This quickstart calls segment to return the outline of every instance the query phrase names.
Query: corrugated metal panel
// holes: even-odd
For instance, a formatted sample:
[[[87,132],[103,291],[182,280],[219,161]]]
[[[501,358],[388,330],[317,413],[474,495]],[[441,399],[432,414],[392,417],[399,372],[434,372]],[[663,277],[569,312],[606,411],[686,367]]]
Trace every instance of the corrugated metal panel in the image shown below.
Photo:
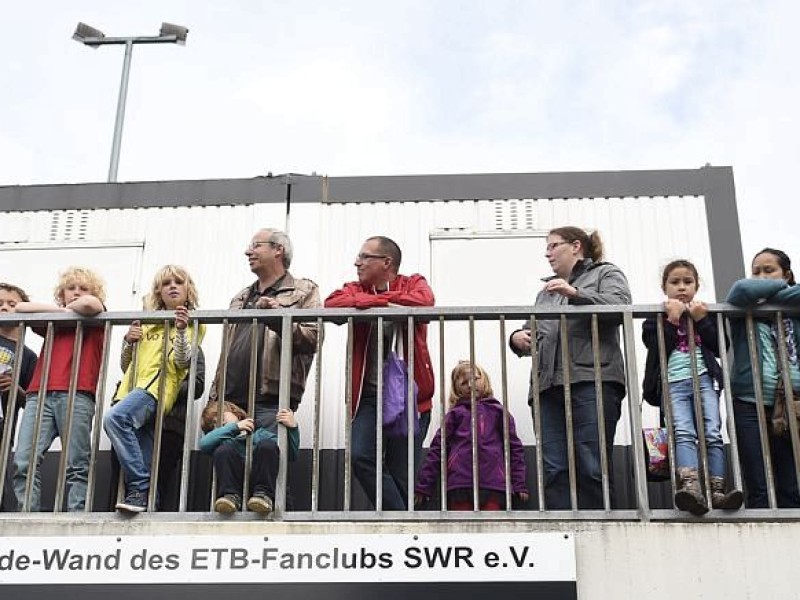
[[[296,246],[292,273],[317,281],[323,298],[356,275],[352,260],[366,237],[383,234],[396,240],[403,250],[402,273],[419,272],[429,277],[435,272],[432,249],[437,233],[459,231],[465,234],[528,232],[532,240],[543,240],[549,228],[569,224],[599,230],[604,240],[607,260],[619,265],[628,276],[636,304],[660,302],[660,270],[671,258],[686,257],[696,264],[703,280],[702,298],[714,302],[711,262],[704,205],[701,198],[638,198],[468,201],[340,204],[294,204],[288,229]],[[85,238],[92,241],[143,242],[138,294],[122,303],[126,305],[110,304],[109,309],[138,308],[156,269],[167,262],[185,265],[196,280],[203,308],[226,308],[232,295],[253,280],[242,251],[256,229],[266,227],[286,228],[284,208],[280,203],[238,206],[91,211],[85,225]],[[343,446],[345,327],[328,326],[323,356],[322,425],[322,447]],[[532,302],[539,278],[550,273],[528,273],[526,265],[535,261],[521,256],[510,257],[488,253],[484,261],[474,264],[475,286],[484,285],[496,275],[501,262],[515,269],[514,277],[498,283],[508,288],[509,305]],[[47,242],[54,213],[4,213],[1,217],[5,229],[14,234],[1,238],[0,242]],[[527,366],[510,355],[516,377],[509,387],[512,409],[527,441],[531,441],[530,414],[525,403]],[[210,372],[216,364],[219,351],[220,327],[210,327],[204,346]],[[310,390],[299,412],[304,446],[309,445],[312,396]],[[466,354],[463,348],[447,349],[446,370]],[[446,296],[448,281],[445,277],[430,280],[435,293]],[[496,353],[500,347],[496,332],[478,345]],[[438,352],[437,329],[431,329],[431,350]],[[621,426],[618,441],[629,438]],[[463,305],[476,304],[469,298],[464,298]],[[492,373],[499,389],[499,373]],[[517,325],[510,323],[508,333]]]

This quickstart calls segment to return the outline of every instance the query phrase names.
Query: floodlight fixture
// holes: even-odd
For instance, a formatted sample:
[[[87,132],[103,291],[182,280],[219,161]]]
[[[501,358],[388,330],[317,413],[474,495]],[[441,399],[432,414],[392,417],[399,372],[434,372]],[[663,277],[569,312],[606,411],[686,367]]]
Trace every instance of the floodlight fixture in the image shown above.
[[[80,21],[77,25],[72,37],[75,40],[95,48],[97,48],[99,44],[91,43],[95,40],[101,40],[106,37],[103,32]]]
[[[125,45],[125,51],[115,124],[110,166],[108,176],[108,182],[116,182],[117,176],[122,133],[132,52],[134,44],[176,43],[184,46],[188,33],[188,28],[163,21],[158,36],[142,36],[108,37],[101,31],[82,22],[79,22],[72,37],[76,41],[95,49],[102,45]]]
[[[176,36],[176,43],[183,45],[185,44],[188,33],[188,28],[170,23],[162,22],[161,28],[159,34],[160,37]]]

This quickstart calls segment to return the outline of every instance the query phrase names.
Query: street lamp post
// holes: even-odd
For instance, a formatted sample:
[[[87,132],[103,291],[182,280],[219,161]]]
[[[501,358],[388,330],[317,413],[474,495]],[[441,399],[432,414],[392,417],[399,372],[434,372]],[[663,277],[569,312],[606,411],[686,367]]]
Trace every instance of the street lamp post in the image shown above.
[[[125,46],[125,50],[113,137],[111,157],[108,175],[108,182],[117,182],[117,176],[124,118],[132,52],[134,44],[147,44],[170,43],[185,44],[188,32],[187,28],[169,23],[163,22],[158,36],[106,37],[104,33],[79,21],[73,36],[73,39],[95,49],[102,45],[112,44]]]

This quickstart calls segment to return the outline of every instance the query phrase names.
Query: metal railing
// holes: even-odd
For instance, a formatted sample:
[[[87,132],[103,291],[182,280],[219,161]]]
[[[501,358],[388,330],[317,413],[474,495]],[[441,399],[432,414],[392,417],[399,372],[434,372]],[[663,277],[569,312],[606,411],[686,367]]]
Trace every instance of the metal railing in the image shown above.
[[[590,306],[542,309],[534,307],[419,308],[286,310],[248,310],[197,311],[190,315],[195,331],[201,323],[223,328],[223,340],[232,323],[252,324],[251,359],[256,357],[256,324],[281,332],[279,407],[289,408],[293,323],[315,323],[321,332],[333,325],[346,325],[348,342],[335,351],[345,353],[343,364],[334,366],[345,370],[345,390],[330,388],[322,335],[318,336],[314,375],[308,378],[305,399],[311,398],[311,445],[303,450],[308,465],[301,471],[288,461],[287,431],[278,426],[280,465],[276,484],[274,520],[391,520],[508,519],[692,520],[696,518],[671,507],[676,483],[648,484],[643,454],[640,365],[645,350],[639,338],[639,319],[657,316],[659,356],[664,399],[669,397],[662,307],[652,306]],[[357,497],[351,462],[351,427],[353,342],[356,325],[374,323],[380,332],[388,322],[399,322],[409,334],[405,340],[409,372],[414,372],[414,325],[428,323],[428,343],[439,352],[432,354],[439,416],[431,427],[443,428],[453,351],[476,364],[476,344],[497,348],[499,400],[504,408],[503,445],[505,472],[504,511],[450,511],[443,500],[423,510],[414,506],[414,485],[405,490],[406,511],[384,511],[381,486],[377,484],[373,507]],[[605,422],[598,328],[609,321],[620,330],[628,400],[623,405],[621,429],[630,431],[629,444],[615,447],[617,456],[607,454],[604,427],[598,427],[598,448],[602,477],[602,506],[579,510],[579,488],[569,386],[565,392],[570,510],[548,510],[545,499],[546,480],[542,454],[530,439],[526,444],[529,501],[522,506],[514,502],[510,477],[510,386],[508,357],[508,320],[527,322],[534,338],[542,322],[557,320],[560,326],[560,360],[570,365],[570,328],[578,319],[590,327],[598,423]],[[778,508],[770,450],[769,412],[762,387],[756,322],[781,323],[787,309],[766,306],[747,311],[720,304],[709,306],[709,317],[717,321],[720,348],[727,347],[732,322],[746,328],[749,357],[733,357],[731,352],[720,352],[725,392],[721,396],[729,442],[727,460],[733,485],[742,489],[743,479],[738,452],[730,376],[732,360],[751,361],[761,445],[768,486],[769,508],[710,512],[703,520],[800,519],[800,509]],[[90,471],[84,512],[100,518],[113,518],[97,501],[103,413],[110,402],[107,386],[112,328],[134,322],[166,324],[163,313],[108,312],[90,320],[63,314],[3,315],[0,325],[19,325],[18,348],[25,344],[27,326],[44,333],[42,390],[46,388],[56,328],[74,328],[73,356],[78,357],[86,328],[103,327],[105,339],[96,392],[96,409],[91,431]],[[196,341],[189,373],[189,401],[177,473],[177,511],[185,520],[209,520],[223,518],[212,512],[215,484],[208,461],[199,467],[191,445],[199,416],[198,402],[193,402],[197,364]],[[12,435],[16,413],[6,395],[0,452],[0,492],[11,493],[7,479],[14,467]],[[542,440],[541,403],[537,344],[525,362],[531,366],[532,409],[516,410],[513,416],[520,423],[532,413],[534,440]],[[346,407],[341,422],[344,443],[333,449],[322,449],[324,404],[344,402]],[[162,413],[157,410],[147,519],[172,513],[158,512],[159,457],[162,453]],[[52,512],[63,512],[68,482],[67,452],[59,453]],[[470,399],[472,439],[473,505],[479,504],[479,455],[475,406],[477,399],[473,392]],[[68,447],[80,361],[74,360],[67,395],[67,418],[63,426],[62,447]],[[796,481],[800,479],[800,436],[793,403],[788,403],[789,433]],[[688,320],[696,423],[703,423],[692,320]],[[787,397],[791,398],[792,383],[783,332],[778,352]],[[461,322],[467,327],[468,342],[455,348],[448,341],[448,324]],[[20,502],[22,514],[30,509],[36,468],[27,472]],[[702,426],[698,428],[701,479],[709,482],[708,460]],[[668,429],[671,473],[675,471],[671,403],[662,402]],[[251,360],[251,369],[246,375],[250,392],[249,414],[253,415],[257,386],[256,360]],[[308,490],[307,499],[293,508],[288,491],[290,471],[293,484]],[[447,443],[441,453],[439,496],[447,498]],[[14,390],[21,378],[22,353],[17,351],[12,372]],[[43,395],[39,393],[33,449],[41,429]],[[376,427],[376,455],[382,457],[386,443],[380,427]],[[252,441],[246,442],[245,473],[252,471]],[[374,351],[380,365],[387,353],[382,335]],[[409,458],[419,451],[413,435],[405,439]],[[416,480],[414,459],[405,461],[408,482]],[[376,481],[381,482],[385,467],[377,460]],[[493,332],[476,332],[477,323],[488,323]],[[380,399],[384,380],[378,368],[377,395]],[[409,381],[407,401],[413,407],[414,387]],[[230,357],[224,346],[218,359],[226,364]],[[614,498],[614,487],[620,494],[627,489],[627,499]],[[382,405],[377,401],[376,420],[381,423]],[[244,512],[234,518],[260,518]],[[47,518],[42,512],[22,518]],[[616,483],[612,478],[611,463],[615,463]],[[411,411],[408,426],[414,428]],[[206,364],[208,374],[215,366]]]

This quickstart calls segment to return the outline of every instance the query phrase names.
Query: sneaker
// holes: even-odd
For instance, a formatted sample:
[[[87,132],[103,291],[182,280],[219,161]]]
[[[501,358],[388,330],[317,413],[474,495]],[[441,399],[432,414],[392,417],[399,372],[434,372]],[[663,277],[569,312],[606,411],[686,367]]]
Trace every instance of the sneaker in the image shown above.
[[[241,509],[241,500],[239,496],[234,494],[226,494],[216,499],[214,506],[214,510],[219,513],[226,514],[231,514],[237,512]]]
[[[267,514],[273,511],[273,504],[271,499],[265,494],[256,492],[247,502],[247,508],[251,511],[263,514]]]
[[[117,510],[128,513],[139,513],[147,510],[148,498],[148,491],[132,491],[127,494],[122,502],[118,502],[115,507]]]

